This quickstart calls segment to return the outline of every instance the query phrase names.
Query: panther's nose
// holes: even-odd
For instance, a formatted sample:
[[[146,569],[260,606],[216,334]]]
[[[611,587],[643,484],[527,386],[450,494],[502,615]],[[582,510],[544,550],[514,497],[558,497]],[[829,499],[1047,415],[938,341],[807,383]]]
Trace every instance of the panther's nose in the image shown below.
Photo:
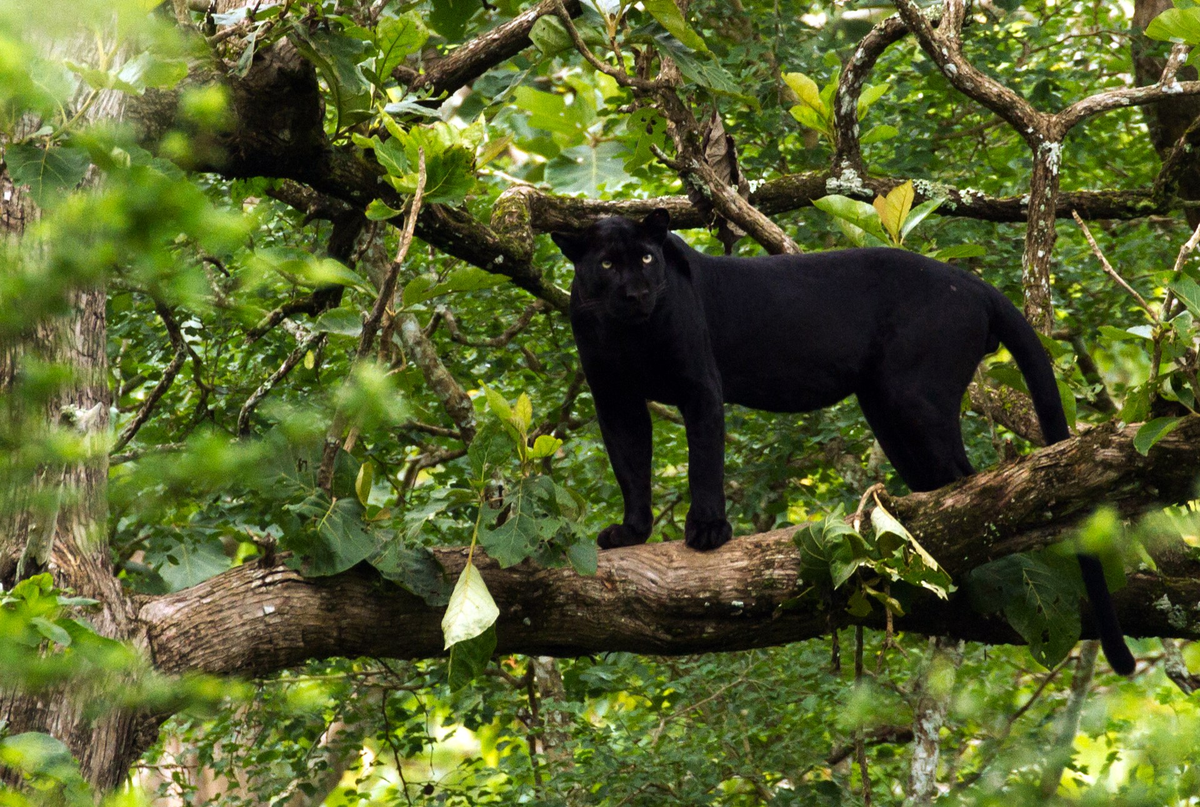
[[[644,303],[649,298],[649,289],[631,289],[626,292],[626,299],[630,302],[640,304]]]

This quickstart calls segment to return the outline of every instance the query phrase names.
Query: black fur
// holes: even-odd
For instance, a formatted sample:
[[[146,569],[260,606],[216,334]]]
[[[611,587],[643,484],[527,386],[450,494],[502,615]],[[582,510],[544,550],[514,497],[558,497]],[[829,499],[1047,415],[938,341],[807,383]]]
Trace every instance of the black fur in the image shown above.
[[[605,446],[624,498],[624,519],[600,532],[598,543],[604,549],[646,542],[651,530],[651,428],[647,399],[679,407],[687,428],[691,504],[685,524],[685,543],[696,550],[711,550],[731,539],[723,488],[725,402],[778,413],[817,410],[854,394],[882,447],[909,489],[928,492],[974,472],[962,443],[959,414],[963,395],[981,359],[1004,343],[1024,374],[1047,444],[1070,436],[1051,366],[1034,331],[1008,299],[986,282],[946,264],[903,250],[867,249],[746,259],[703,255],[669,232],[669,214],[660,208],[639,223],[618,216],[597,222],[581,235],[554,233],[552,239],[575,266],[569,314],[581,361],[593,395]],[[1097,560],[1081,556],[1081,566],[1109,663],[1122,674],[1134,669]]]

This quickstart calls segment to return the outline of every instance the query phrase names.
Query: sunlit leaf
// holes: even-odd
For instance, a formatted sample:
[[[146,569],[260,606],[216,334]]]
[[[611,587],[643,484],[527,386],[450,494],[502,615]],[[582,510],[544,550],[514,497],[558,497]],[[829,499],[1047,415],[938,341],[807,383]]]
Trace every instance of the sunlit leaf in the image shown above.
[[[494,624],[500,613],[483,578],[473,563],[468,563],[463,569],[454,587],[441,623],[445,641],[444,647],[448,649],[454,644],[476,638]]]

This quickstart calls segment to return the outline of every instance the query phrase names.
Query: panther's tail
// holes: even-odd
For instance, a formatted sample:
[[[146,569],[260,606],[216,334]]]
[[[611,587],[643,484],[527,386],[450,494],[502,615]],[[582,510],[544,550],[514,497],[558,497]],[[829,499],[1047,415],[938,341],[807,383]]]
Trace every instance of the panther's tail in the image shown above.
[[[1036,333],[1023,316],[1002,293],[993,289],[992,331],[1014,357],[1028,387],[1043,435],[1047,445],[1067,439],[1069,432],[1052,366]],[[1104,654],[1113,670],[1122,675],[1130,675],[1135,669],[1135,660],[1125,642],[1105,579],[1099,557],[1081,553],[1078,557],[1083,580],[1090,602]]]

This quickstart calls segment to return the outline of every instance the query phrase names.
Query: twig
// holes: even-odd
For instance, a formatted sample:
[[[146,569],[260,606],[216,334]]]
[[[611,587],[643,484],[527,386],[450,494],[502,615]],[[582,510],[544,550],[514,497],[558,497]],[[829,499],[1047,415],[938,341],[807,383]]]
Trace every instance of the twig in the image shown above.
[[[171,311],[162,301],[154,299],[155,308],[163,322],[175,351],[174,355],[159,381],[146,399],[138,413],[122,431],[111,450],[112,454],[118,452],[128,444],[149,418],[155,406],[170,387],[188,356],[188,351],[180,328]]]
[[[1160,323],[1159,318],[1144,298],[1127,282],[1118,274],[1105,257],[1086,224],[1077,212],[1073,210],[1072,215],[1077,223],[1081,228],[1094,253],[1099,260],[1104,271],[1138,302],[1139,306],[1152,318],[1155,323]]]
[[[463,334],[453,313],[445,306],[439,306],[436,313],[445,324],[452,340],[458,343],[474,347],[504,347],[516,336],[528,327],[537,313],[549,310],[549,306],[544,300],[537,300],[526,308],[515,322],[498,337],[472,339]]]
[[[868,769],[865,747],[864,734],[860,726],[854,730],[854,742],[856,759],[859,767],[862,783],[862,791],[864,807],[871,807],[872,803],[870,779]],[[855,625],[855,687],[862,686],[863,672],[864,628],[860,625]]]
[[[323,332],[316,332],[308,336],[291,352],[278,369],[249,396],[240,411],[237,420],[237,433],[240,438],[246,436],[250,430],[250,419],[255,409],[277,384],[291,372],[310,351],[318,349],[328,335]]]
[[[1072,681],[1068,702],[1061,719],[1059,734],[1047,757],[1046,767],[1043,772],[1040,788],[1043,795],[1048,798],[1056,793],[1061,783],[1062,774],[1073,753],[1075,735],[1078,731],[1083,705],[1094,676],[1095,663],[1100,649],[1099,640],[1089,640],[1082,643],[1075,675]]]
[[[666,85],[660,80],[646,80],[613,67],[600,60],[591,50],[578,32],[570,15],[561,1],[555,3],[554,12],[566,29],[577,51],[596,69],[614,79],[620,86],[646,91],[652,91]]]
[[[355,362],[363,362],[373,349],[374,341],[385,313],[391,310],[399,273],[412,242],[424,192],[427,175],[423,149],[419,148],[417,185],[411,199],[396,257],[392,262],[380,287],[376,301],[363,325],[355,357]],[[343,442],[342,434],[346,427],[346,415],[340,408],[334,414],[327,432],[317,477],[317,485],[327,492],[331,489],[334,466],[339,449],[346,450],[344,446],[352,447],[358,433],[353,429]]]

